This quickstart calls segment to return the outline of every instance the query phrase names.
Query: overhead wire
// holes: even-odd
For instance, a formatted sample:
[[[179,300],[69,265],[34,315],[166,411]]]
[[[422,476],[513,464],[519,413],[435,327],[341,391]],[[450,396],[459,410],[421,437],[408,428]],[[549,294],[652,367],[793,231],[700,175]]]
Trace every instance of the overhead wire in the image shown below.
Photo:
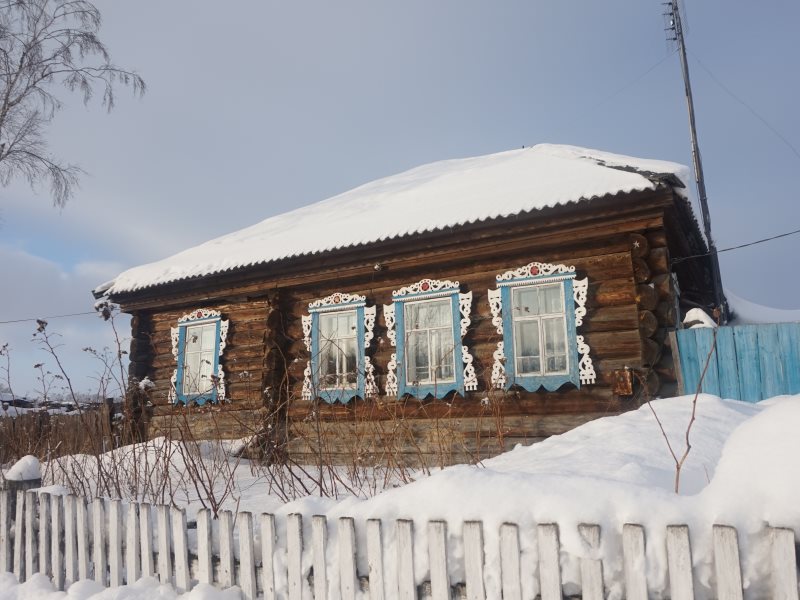
[[[734,246],[718,250],[717,249],[717,254],[743,248],[786,237],[800,233],[800,229],[783,233],[773,236]],[[676,258],[671,261],[672,264],[676,264],[690,259],[706,257],[712,255],[711,251],[705,253]]]

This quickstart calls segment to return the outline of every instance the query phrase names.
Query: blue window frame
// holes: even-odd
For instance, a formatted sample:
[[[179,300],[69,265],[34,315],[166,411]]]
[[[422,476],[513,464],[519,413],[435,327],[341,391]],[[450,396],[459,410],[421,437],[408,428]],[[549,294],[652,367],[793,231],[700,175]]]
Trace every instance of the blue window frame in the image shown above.
[[[387,394],[399,396],[411,395],[420,399],[430,396],[441,398],[454,390],[463,396],[466,390],[477,390],[477,382],[471,356],[462,341],[470,322],[472,293],[460,294],[459,282],[424,280],[393,292],[393,304],[383,307],[391,342],[397,349],[391,360],[387,377]]]
[[[503,306],[510,308],[503,311],[503,327],[510,339],[506,345],[506,367],[507,385],[517,384],[532,392],[542,386],[551,392],[568,382],[580,387],[574,311],[570,306],[573,295],[572,280],[567,280],[544,283],[536,283],[534,278],[528,285],[502,286]]]
[[[172,329],[173,353],[178,364],[173,375],[171,397],[175,403],[203,405],[207,402],[216,402],[225,397],[225,387],[224,376],[220,361],[227,333],[228,321],[221,319],[219,312],[206,309],[200,309],[183,316],[179,321],[177,327]]]
[[[495,388],[507,389],[515,384],[531,392],[543,388],[551,392],[568,383],[580,387],[582,383],[594,383],[595,375],[587,344],[576,331],[586,313],[585,305],[588,286],[588,279],[576,279],[574,267],[536,262],[497,276],[498,290],[489,290],[489,298],[494,324],[504,339],[499,343],[492,372],[492,382]]]
[[[337,402],[346,403],[356,397],[365,398],[375,394],[374,370],[366,351],[372,338],[376,307],[366,307],[365,296],[336,293],[309,304],[309,315],[303,317],[303,322],[306,346],[310,354],[303,387],[303,397],[308,400],[318,398],[330,404]]]

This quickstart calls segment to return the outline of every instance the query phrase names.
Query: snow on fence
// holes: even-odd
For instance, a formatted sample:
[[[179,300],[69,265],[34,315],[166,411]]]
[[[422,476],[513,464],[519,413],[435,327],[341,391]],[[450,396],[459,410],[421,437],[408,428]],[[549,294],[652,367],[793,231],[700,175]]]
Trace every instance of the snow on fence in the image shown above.
[[[269,514],[259,515],[257,524],[250,512],[222,512],[214,529],[209,510],[200,510],[196,524],[196,553],[190,553],[188,520],[183,510],[162,505],[130,504],[99,499],[88,502],[81,498],[28,491],[0,492],[0,571],[13,572],[21,582],[38,572],[47,575],[60,591],[79,580],[91,578],[107,587],[116,587],[148,575],[173,585],[179,591],[188,591],[199,582],[226,588],[239,585],[245,600],[255,598],[300,600],[310,594],[317,600],[333,597],[354,600],[361,590],[372,600],[431,598],[435,600],[487,599],[486,575],[493,575],[505,599],[521,600],[523,593],[519,527],[508,522],[499,527],[499,573],[489,574],[484,557],[484,533],[481,521],[463,522],[458,555],[465,581],[453,582],[454,555],[448,552],[447,524],[441,520],[427,523],[427,549],[415,544],[413,521],[397,519],[390,552],[380,519],[365,521],[366,550],[357,548],[356,522],[347,516],[337,521],[336,548],[328,548],[329,524],[324,516],[312,516],[310,540],[303,538],[303,516],[290,513],[283,522]],[[730,526],[713,525],[713,544],[716,596],[721,600],[744,598],[737,530]],[[798,583],[794,530],[771,528],[771,599],[798,600]],[[669,597],[675,600],[695,598],[689,527],[675,524],[666,528]],[[538,579],[541,600],[563,598],[559,529],[556,524],[538,524],[535,537],[538,543]],[[647,586],[644,526],[632,524],[624,525],[621,540],[626,600],[646,600],[650,591]],[[580,560],[581,598],[604,599],[603,562],[597,558],[601,542],[600,526],[583,523],[577,530],[589,551]],[[429,580],[418,587],[415,572],[415,552],[426,554]],[[366,557],[367,573],[357,573],[357,556]],[[255,543],[254,526],[258,527],[261,548]],[[238,532],[238,558],[233,543]]]

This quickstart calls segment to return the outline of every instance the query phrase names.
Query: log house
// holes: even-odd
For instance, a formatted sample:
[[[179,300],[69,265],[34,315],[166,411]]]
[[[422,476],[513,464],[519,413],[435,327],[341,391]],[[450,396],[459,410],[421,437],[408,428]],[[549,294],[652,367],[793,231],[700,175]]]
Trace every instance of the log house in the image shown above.
[[[195,437],[240,437],[254,433],[267,438],[272,449],[301,463],[399,463],[430,466],[477,461],[523,443],[536,442],[596,418],[638,407],[647,396],[671,395],[677,387],[667,332],[677,326],[685,309],[712,303],[709,266],[704,259],[674,260],[707,252],[686,188],[690,180],[685,167],[572,147],[544,145],[482,157],[436,163],[378,181],[320,203],[276,217],[159,262],[129,270],[96,291],[132,315],[130,377],[154,381],[146,427],[149,436],[188,426]],[[391,214],[400,206],[411,212],[393,224]],[[329,229],[314,229],[313,220],[328,222]]]

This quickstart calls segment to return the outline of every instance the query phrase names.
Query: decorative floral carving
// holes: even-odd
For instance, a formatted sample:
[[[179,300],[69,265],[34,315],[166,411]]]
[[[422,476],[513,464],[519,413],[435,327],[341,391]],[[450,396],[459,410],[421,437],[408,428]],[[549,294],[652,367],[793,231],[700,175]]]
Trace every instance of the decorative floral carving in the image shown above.
[[[472,297],[473,299],[472,291],[463,294],[459,294],[459,306],[462,317],[460,321],[460,330],[462,339],[466,334],[471,321],[470,317],[471,313]]]
[[[397,366],[397,353],[392,353],[387,366],[386,389],[385,391],[387,396],[397,396],[398,392],[398,379],[396,374]]]
[[[393,298],[401,298],[405,296],[412,295],[435,293],[444,291],[449,292],[460,290],[460,285],[458,281],[440,280],[423,279],[412,285],[406,286],[392,292]]]
[[[504,366],[506,359],[504,352],[504,341],[499,341],[493,355],[494,360],[492,369],[491,380],[492,386],[497,389],[500,389],[504,388],[507,380],[505,366]]]
[[[364,346],[365,350],[370,347],[371,342],[374,337],[374,333],[373,332],[376,319],[376,306],[372,306],[370,307],[364,307]]]
[[[229,320],[220,320],[220,335],[218,355],[220,358],[223,354],[223,352],[226,347],[226,343],[229,325]]]
[[[596,381],[596,375],[591,357],[589,356],[590,348],[584,341],[584,337],[580,335],[576,336],[578,352],[581,356],[579,363],[579,374],[581,383],[586,384],[594,384]]]
[[[464,386],[466,391],[473,391],[478,389],[478,382],[473,362],[473,358],[467,346],[463,344],[462,349],[462,357],[464,364]]]
[[[505,281],[509,281],[515,279],[548,276],[556,274],[569,274],[575,272],[575,267],[561,264],[556,264],[532,262],[527,265],[506,272],[495,277],[498,282]]]
[[[301,395],[303,400],[307,401],[311,401],[313,397],[313,386],[311,376],[312,372],[311,361],[308,361],[306,368],[304,370],[304,377],[302,391]]]
[[[576,327],[580,327],[583,323],[583,318],[587,313],[585,306],[587,300],[588,288],[588,278],[578,280],[578,279],[573,280],[573,295],[576,306],[575,311],[575,323]]]
[[[221,317],[221,312],[213,310],[204,308],[194,310],[180,318],[177,322],[181,323],[198,320],[215,317]]]
[[[172,327],[171,331],[172,353],[176,360],[177,360],[179,352],[180,327]]]
[[[365,377],[365,382],[364,392],[366,397],[372,397],[377,396],[379,392],[375,378],[375,370],[373,365],[369,356],[365,356],[365,365],[364,369]]]
[[[396,332],[395,325],[396,321],[395,316],[395,308],[394,304],[383,305],[384,317],[387,329],[387,336],[390,342],[391,346],[396,347]]]
[[[177,369],[175,369],[170,380],[170,389],[168,395],[168,402],[175,403],[177,399]]]
[[[312,328],[312,324],[313,320],[311,315],[303,315],[301,318],[304,344],[308,352],[311,352],[312,348],[312,340],[311,336]]]
[[[496,328],[497,333],[501,335],[503,334],[502,305],[502,292],[500,288],[488,290],[488,295],[492,317],[492,323]]]
[[[343,305],[355,303],[362,303],[366,301],[366,297],[361,295],[336,292],[324,298],[313,301],[309,305],[309,309],[323,309],[327,307],[337,307]]]

